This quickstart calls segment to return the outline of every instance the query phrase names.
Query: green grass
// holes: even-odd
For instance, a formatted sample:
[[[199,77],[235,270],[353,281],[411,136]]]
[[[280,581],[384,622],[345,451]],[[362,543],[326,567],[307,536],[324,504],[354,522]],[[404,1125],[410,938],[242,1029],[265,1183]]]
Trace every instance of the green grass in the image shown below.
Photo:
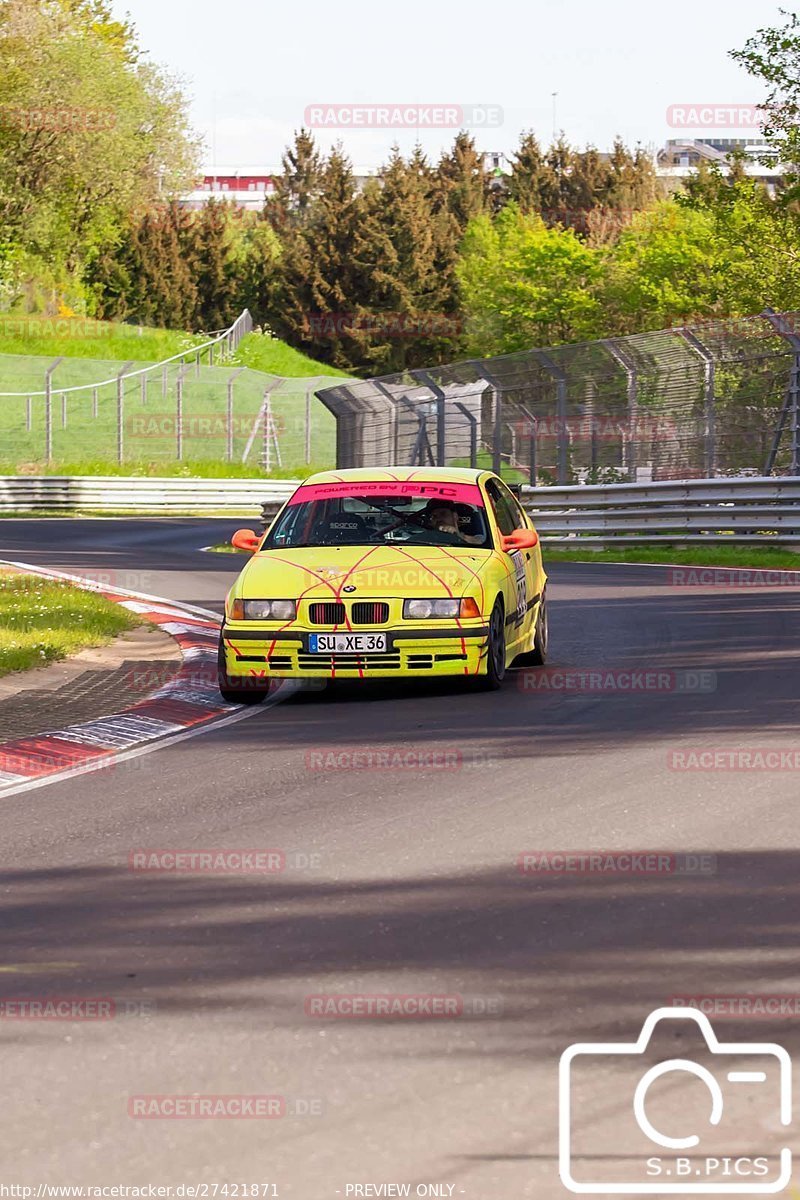
[[[509,483],[519,483],[527,485],[529,481],[529,471],[501,462],[500,476]],[[476,456],[476,470],[482,470],[493,471],[493,457],[490,452],[479,450]],[[470,458],[454,458],[449,465],[455,467],[471,468]]]
[[[121,465],[111,459],[88,458],[51,464],[35,460],[24,463],[24,470],[19,472],[19,463],[0,461],[0,475],[84,476],[149,477],[220,479],[226,478],[259,479],[269,478],[290,480],[301,479],[311,474],[330,469],[328,465],[308,465],[274,468],[268,475],[255,463],[229,463],[212,460],[195,460],[188,462],[178,462],[174,460],[127,461]]]
[[[673,545],[662,545],[610,548],[595,551],[588,547],[578,550],[549,547],[544,538],[541,546],[547,562],[566,561],[632,563],[662,563],[693,566],[739,567],[766,570],[781,568],[800,570],[800,554],[776,547],[712,546],[705,547]]]
[[[208,334],[163,329],[133,324],[106,322],[80,317],[46,317],[34,315],[0,313],[0,355],[83,358],[122,363],[132,359],[139,364],[160,362],[211,340]],[[233,365],[245,366],[273,375],[302,378],[319,376],[346,377],[346,373],[312,359],[279,339],[264,333],[252,333],[244,338],[231,361]],[[0,390],[14,390],[3,385],[0,375]]]
[[[27,576],[0,574],[0,676],[13,671],[25,670],[65,658],[85,648],[106,644],[119,634],[140,624],[140,618],[94,592],[79,589],[69,584]]]
[[[252,333],[243,339],[233,358],[233,363],[251,368],[265,373],[288,377],[311,377],[322,375],[344,378],[348,378],[347,373],[312,359],[284,342],[267,334]]]
[[[139,361],[160,361],[207,341],[207,335],[159,329],[144,326],[96,321],[90,318],[74,317],[67,318],[6,314],[0,314],[0,353],[11,355],[63,357],[126,361],[132,359]]]

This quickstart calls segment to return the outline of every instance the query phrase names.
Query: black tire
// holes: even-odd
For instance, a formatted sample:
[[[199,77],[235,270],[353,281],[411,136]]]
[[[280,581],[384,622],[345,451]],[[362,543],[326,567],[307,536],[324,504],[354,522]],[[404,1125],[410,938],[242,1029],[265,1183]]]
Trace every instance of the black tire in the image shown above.
[[[220,639],[218,650],[218,685],[221,696],[227,703],[249,705],[261,704],[269,693],[269,687],[260,687],[254,684],[243,687],[238,681],[227,675],[224,646],[223,640]]]
[[[546,664],[547,659],[549,635],[549,626],[547,610],[546,591],[542,597],[538,613],[533,646],[532,650],[516,657],[513,665],[517,667],[542,666]]]
[[[478,678],[480,690],[492,691],[497,690],[502,686],[506,672],[506,656],[505,615],[502,600],[498,597],[493,608],[489,624],[489,632],[487,642],[487,651],[486,672]]]

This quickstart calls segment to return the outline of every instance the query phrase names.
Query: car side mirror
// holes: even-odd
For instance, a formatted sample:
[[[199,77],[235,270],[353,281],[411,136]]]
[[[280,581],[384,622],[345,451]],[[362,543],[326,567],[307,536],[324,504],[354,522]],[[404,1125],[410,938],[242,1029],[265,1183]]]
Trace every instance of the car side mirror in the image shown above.
[[[529,529],[518,528],[508,535],[504,535],[501,540],[501,547],[503,551],[510,553],[515,550],[531,548],[537,545],[539,541],[539,537],[535,530]]]
[[[231,545],[238,549],[252,553],[257,550],[261,539],[253,530],[247,529],[240,529],[235,532],[231,538]]]

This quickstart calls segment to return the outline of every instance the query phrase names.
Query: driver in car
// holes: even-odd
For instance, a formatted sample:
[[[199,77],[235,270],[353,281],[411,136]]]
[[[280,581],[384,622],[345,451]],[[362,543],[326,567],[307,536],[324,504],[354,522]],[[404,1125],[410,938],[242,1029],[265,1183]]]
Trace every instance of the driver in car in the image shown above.
[[[466,534],[462,529],[458,513],[454,507],[446,501],[431,500],[421,516],[428,527],[444,534],[452,535],[469,544],[477,544],[483,542],[483,536]]]

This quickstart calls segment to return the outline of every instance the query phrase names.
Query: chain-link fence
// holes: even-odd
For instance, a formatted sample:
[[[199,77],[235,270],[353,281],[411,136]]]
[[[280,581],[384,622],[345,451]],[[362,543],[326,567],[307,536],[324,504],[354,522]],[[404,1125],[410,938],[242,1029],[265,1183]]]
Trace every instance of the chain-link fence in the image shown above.
[[[302,472],[308,464],[331,465],[335,451],[335,421],[314,394],[325,377],[286,378],[235,365],[229,361],[241,338],[253,328],[249,313],[244,313],[230,330],[161,364],[9,355],[0,356],[0,466],[9,471],[27,464],[87,464],[98,470],[105,464],[157,466],[168,462],[242,464],[272,471]]]
[[[505,476],[535,485],[703,477],[747,473],[800,474],[800,428],[797,420],[800,385],[800,339],[796,334],[800,313],[776,314],[768,308],[762,314],[604,340],[527,351],[325,387],[316,393],[337,419],[337,466],[440,465],[488,466]]]

